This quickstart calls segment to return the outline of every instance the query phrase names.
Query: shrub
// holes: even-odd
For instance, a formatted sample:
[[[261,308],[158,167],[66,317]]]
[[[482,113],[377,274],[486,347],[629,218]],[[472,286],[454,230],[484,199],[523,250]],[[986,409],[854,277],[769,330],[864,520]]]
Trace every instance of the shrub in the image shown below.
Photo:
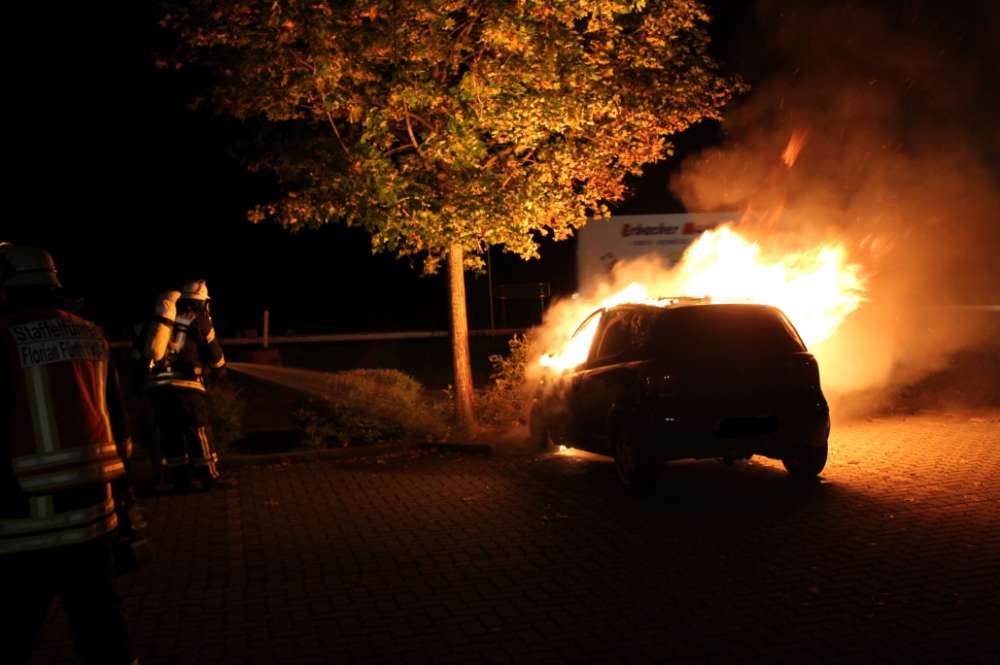
[[[527,414],[527,406],[530,400],[527,388],[526,375],[527,366],[533,357],[532,350],[532,340],[526,335],[513,335],[508,343],[509,355],[491,355],[489,359],[492,369],[489,385],[478,395],[477,411],[482,423],[497,426],[506,426],[526,422]]]
[[[310,399],[292,414],[303,431],[306,444],[312,447],[362,445],[383,441],[411,439],[436,439],[446,436],[448,429],[448,419],[440,404],[426,393],[421,384],[410,376],[396,370],[361,369],[332,373],[325,379],[321,399]]]
[[[212,434],[216,449],[221,453],[229,449],[235,441],[243,436],[244,432],[243,425],[244,419],[243,402],[241,398],[241,390],[233,383],[227,380],[223,380],[214,383],[208,391],[208,396],[211,412],[212,426]]]
[[[340,404],[335,404],[314,399],[309,399],[293,413],[293,417],[303,432],[303,443],[309,448],[338,447],[345,447],[353,445],[366,445],[375,443],[402,439],[406,433],[399,424],[380,419]]]

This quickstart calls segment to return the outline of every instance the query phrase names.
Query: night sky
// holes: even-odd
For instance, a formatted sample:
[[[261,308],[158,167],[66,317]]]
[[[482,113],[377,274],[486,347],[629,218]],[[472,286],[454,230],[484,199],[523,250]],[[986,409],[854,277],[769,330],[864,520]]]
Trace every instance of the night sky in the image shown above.
[[[293,235],[271,224],[253,225],[246,220],[246,209],[276,192],[275,183],[266,175],[247,173],[232,153],[246,132],[236,121],[189,109],[189,102],[204,87],[205,77],[190,69],[159,71],[152,66],[155,53],[169,47],[169,38],[157,28],[155,3],[119,2],[65,4],[72,9],[44,5],[15,11],[7,20],[22,39],[9,47],[8,196],[11,201],[0,236],[16,242],[42,244],[55,255],[65,286],[86,299],[86,314],[105,326],[112,337],[124,337],[130,324],[146,316],[156,293],[200,272],[209,281],[217,322],[224,337],[258,327],[261,310],[271,308],[272,333],[447,329],[445,281],[442,276],[420,277],[419,270],[389,255],[371,256],[367,235],[359,230],[335,226]],[[753,85],[773,66],[756,46],[765,32],[746,2],[714,2],[713,36],[719,56]],[[541,261],[527,263],[493,250],[494,284],[536,281],[550,282],[555,295],[571,293],[575,287],[574,242],[544,244]],[[648,168],[647,176],[632,183],[635,195],[615,210],[621,214],[683,211],[666,186],[678,159]],[[476,328],[489,326],[486,276],[468,278],[470,326]],[[695,128],[676,140],[679,157],[720,141],[721,129],[714,123]]]

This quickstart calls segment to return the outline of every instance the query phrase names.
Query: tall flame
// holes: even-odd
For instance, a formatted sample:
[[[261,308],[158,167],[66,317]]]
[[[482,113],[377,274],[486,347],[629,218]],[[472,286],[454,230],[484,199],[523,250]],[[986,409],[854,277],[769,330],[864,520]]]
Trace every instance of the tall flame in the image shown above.
[[[570,369],[584,361],[596,328],[596,321],[591,322],[570,339],[580,321],[593,310],[625,303],[644,303],[662,306],[670,302],[656,298],[667,296],[709,297],[712,302],[753,302],[775,306],[784,311],[808,346],[819,344],[833,336],[843,321],[865,301],[866,285],[859,265],[849,263],[846,247],[840,242],[828,242],[806,250],[786,253],[776,258],[766,258],[759,243],[748,240],[728,224],[704,233],[688,248],[675,268],[647,283],[632,283],[608,296],[590,301],[574,301],[573,315],[560,318],[566,328],[558,335],[565,341],[560,349],[541,358],[541,365],[558,370]]]

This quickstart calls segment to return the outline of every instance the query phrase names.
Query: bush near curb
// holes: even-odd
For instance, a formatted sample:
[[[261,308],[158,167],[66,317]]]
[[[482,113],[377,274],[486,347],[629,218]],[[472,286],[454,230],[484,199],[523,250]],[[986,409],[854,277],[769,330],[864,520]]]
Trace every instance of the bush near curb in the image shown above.
[[[221,453],[231,450],[233,443],[244,435],[244,402],[241,396],[243,391],[233,382],[223,379],[212,384],[208,391],[208,398],[210,407],[212,436],[217,451]]]
[[[493,369],[488,386],[477,395],[477,414],[483,424],[499,427],[523,424],[527,421],[527,409],[530,399],[526,378],[528,364],[533,356],[532,341],[528,336],[515,334],[508,342],[509,353],[505,356],[497,354],[488,357]]]
[[[306,446],[314,448],[366,445],[381,442],[407,440],[427,441],[445,438],[450,430],[450,413],[440,400],[435,400],[416,379],[400,371],[385,369],[360,369],[331,373],[327,381],[322,398],[310,398],[294,412],[293,418],[303,431]]]

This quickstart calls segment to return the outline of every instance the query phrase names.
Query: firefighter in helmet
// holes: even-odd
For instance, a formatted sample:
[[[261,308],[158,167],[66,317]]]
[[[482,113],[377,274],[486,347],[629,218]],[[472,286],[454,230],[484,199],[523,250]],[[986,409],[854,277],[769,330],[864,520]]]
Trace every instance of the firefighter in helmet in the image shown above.
[[[0,245],[0,494],[0,567],[8,627],[13,640],[13,663],[28,662],[54,595],[58,594],[71,623],[77,650],[84,663],[126,664],[133,661],[121,605],[113,590],[112,577],[127,556],[121,548],[123,532],[140,525],[126,471],[131,445],[126,414],[105,334],[97,325],[70,312],[75,305],[64,297],[53,259],[43,249],[7,244]]]
[[[216,484],[224,484],[217,467],[218,457],[211,440],[210,413],[207,397],[206,375],[221,379],[225,372],[225,359],[212,322],[207,284],[203,279],[184,284],[180,292],[167,292],[161,296],[156,315],[147,330],[143,355],[149,361],[145,383],[161,438],[161,469],[164,479],[178,489],[186,489],[197,483],[205,490]]]

